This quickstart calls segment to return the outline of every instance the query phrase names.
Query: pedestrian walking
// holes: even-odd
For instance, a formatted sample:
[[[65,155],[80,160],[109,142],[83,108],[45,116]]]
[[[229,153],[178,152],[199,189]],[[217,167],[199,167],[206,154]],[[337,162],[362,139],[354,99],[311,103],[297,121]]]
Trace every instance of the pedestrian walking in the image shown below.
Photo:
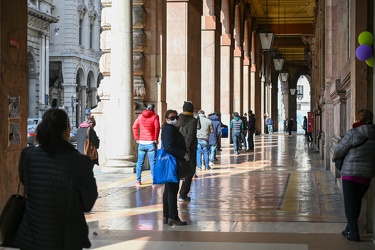
[[[273,125],[274,123],[271,117],[267,117],[265,121],[265,122],[267,126],[268,134],[273,134]]]
[[[159,116],[155,112],[155,105],[150,103],[147,107],[137,118],[134,123],[132,127],[134,139],[138,145],[138,159],[136,165],[136,185],[142,185],[141,178],[142,169],[146,155],[147,153],[148,157],[150,166],[151,174],[152,175],[156,159],[156,153],[158,141],[159,136],[160,128]]]

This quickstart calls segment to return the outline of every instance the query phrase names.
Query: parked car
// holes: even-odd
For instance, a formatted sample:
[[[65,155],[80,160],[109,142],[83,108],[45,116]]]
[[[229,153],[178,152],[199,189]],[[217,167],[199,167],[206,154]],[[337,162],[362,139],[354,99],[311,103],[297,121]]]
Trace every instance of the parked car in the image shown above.
[[[28,118],[28,123],[27,130],[28,128],[27,137],[27,143],[30,147],[31,146],[36,144],[36,129],[38,125],[42,120],[42,118]],[[73,129],[70,133],[70,141],[76,148],[76,131],[73,131]]]
[[[38,125],[42,120],[42,118],[28,118],[27,129],[27,144],[30,146],[34,145],[36,142],[36,129]]]

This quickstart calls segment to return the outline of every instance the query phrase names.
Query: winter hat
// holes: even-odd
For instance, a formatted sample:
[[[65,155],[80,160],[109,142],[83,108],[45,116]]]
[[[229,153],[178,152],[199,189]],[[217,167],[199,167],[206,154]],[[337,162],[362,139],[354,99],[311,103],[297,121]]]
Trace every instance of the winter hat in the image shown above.
[[[194,111],[194,107],[192,102],[190,101],[185,101],[183,105],[183,111],[186,112],[192,112]]]

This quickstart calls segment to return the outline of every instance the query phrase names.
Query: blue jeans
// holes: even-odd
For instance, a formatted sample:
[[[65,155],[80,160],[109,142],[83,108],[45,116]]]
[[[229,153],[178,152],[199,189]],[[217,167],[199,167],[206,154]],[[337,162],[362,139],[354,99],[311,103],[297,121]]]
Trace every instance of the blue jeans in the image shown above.
[[[205,168],[208,168],[209,166],[209,146],[208,141],[204,140],[202,140],[198,139],[197,152],[197,164],[198,168],[201,168],[202,166],[202,152],[203,150],[203,155]]]
[[[273,132],[273,125],[267,125],[268,129],[268,134],[274,133]]]
[[[217,144],[213,144],[215,145],[210,145],[210,151],[209,160],[210,162],[214,162],[216,154],[216,152]]]
[[[233,142],[234,148],[234,152],[238,152],[240,143],[241,143],[241,133],[239,132],[233,132],[232,135]]]
[[[137,181],[141,181],[141,177],[142,167],[143,166],[146,154],[147,152],[148,156],[150,165],[151,175],[153,174],[153,170],[156,160],[156,152],[157,148],[155,143],[151,143],[153,144],[139,144],[138,147],[138,158],[136,166],[136,179]]]

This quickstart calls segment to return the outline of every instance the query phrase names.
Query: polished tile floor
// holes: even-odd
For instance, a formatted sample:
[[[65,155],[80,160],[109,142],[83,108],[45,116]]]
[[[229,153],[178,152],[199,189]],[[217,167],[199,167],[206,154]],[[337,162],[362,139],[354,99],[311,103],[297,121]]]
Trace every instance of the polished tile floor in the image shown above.
[[[188,222],[188,226],[170,226],[162,224],[162,199],[163,185],[152,186],[150,172],[145,170],[142,174],[143,186],[135,187],[135,175],[120,171],[116,172],[103,168],[96,168],[96,176],[100,191],[100,196],[92,212],[87,217],[93,249],[190,249],[255,249],[371,249],[375,249],[371,234],[363,233],[361,243],[348,242],[340,233],[345,228],[345,220],[342,196],[330,173],[324,169],[322,160],[311,144],[306,141],[303,135],[295,134],[291,136],[284,134],[255,136],[256,145],[254,152],[248,152],[235,156],[230,145],[223,145],[223,149],[218,155],[219,160],[212,169],[197,172],[198,177],[193,180],[190,194],[192,202],[179,202],[180,217]]]
[[[98,184],[100,196],[92,212],[86,215],[90,230],[90,237],[93,249],[108,250],[121,250],[125,249],[140,250],[183,249],[248,250],[284,250],[358,249],[362,250],[375,249],[371,234],[361,233],[361,243],[348,242],[340,233],[345,228],[345,220],[342,195],[330,173],[324,169],[322,160],[319,155],[302,135],[275,134],[255,136],[256,145],[254,152],[248,152],[235,156],[230,145],[223,145],[223,149],[217,156],[218,160],[211,170],[197,172],[198,177],[193,180],[190,194],[191,202],[179,202],[179,211],[181,219],[189,221],[187,226],[170,226],[162,224],[162,185],[152,185],[150,171],[143,171],[142,176],[143,185],[135,187],[135,174],[120,170],[96,167],[95,174]]]

